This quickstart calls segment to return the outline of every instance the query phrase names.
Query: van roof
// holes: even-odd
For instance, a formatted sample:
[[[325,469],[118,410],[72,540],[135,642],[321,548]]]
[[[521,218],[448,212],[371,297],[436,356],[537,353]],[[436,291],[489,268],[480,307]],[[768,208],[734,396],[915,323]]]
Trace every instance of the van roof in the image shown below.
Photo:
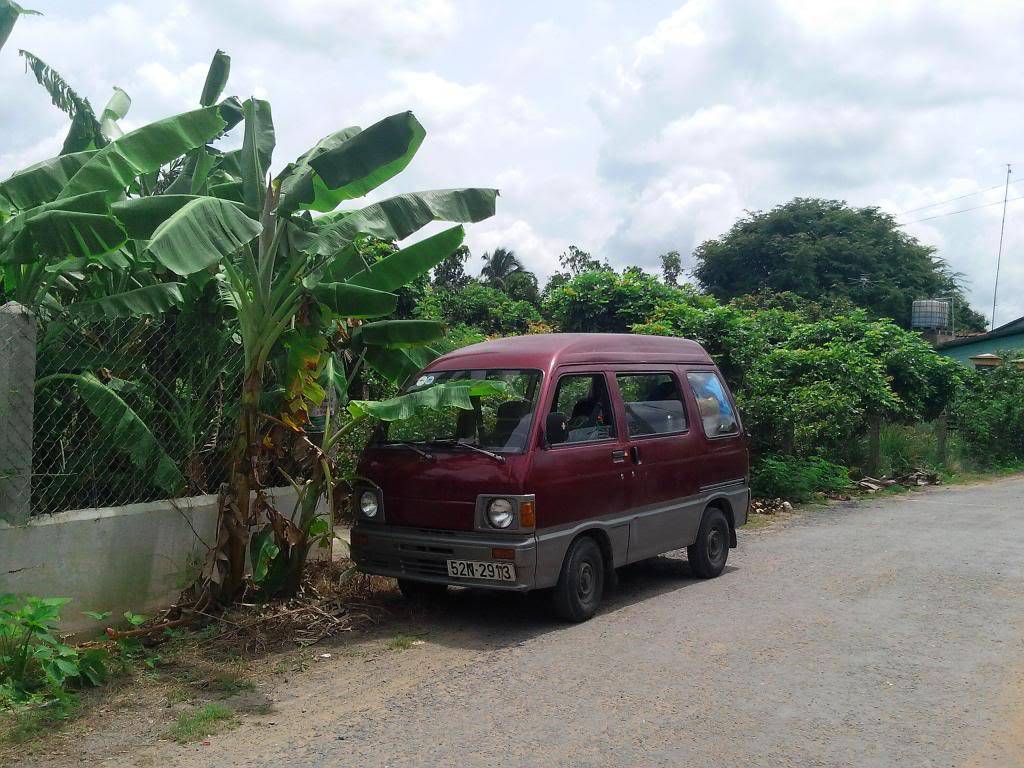
[[[527,335],[490,340],[453,351],[439,358],[427,367],[428,370],[482,369],[495,368],[533,368],[547,371],[559,364],[602,363],[685,363],[709,365],[713,362],[701,345],[689,339],[646,335],[587,333],[573,334],[556,334]]]

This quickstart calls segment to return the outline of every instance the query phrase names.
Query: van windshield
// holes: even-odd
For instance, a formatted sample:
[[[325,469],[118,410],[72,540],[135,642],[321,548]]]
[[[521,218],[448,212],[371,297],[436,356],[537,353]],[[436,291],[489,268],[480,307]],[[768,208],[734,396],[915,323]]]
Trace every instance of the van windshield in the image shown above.
[[[381,425],[375,441],[387,445],[424,445],[434,447],[462,443],[500,453],[520,453],[524,451],[539,397],[541,371],[517,369],[478,369],[473,370],[439,371],[421,375],[403,393],[415,392],[438,384],[469,380],[488,380],[505,382],[508,386],[499,394],[472,397],[473,411],[453,407],[436,410],[421,409],[408,419]]]

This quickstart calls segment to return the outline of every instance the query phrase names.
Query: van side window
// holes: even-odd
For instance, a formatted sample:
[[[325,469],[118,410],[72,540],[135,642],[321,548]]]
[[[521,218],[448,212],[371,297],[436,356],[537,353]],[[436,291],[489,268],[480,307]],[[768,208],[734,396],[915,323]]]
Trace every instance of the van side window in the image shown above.
[[[710,438],[738,434],[739,426],[735,412],[720,378],[714,372],[693,372],[686,374],[697,401],[703,424],[705,435]]]
[[[621,373],[616,376],[625,407],[629,435],[633,437],[684,432],[688,427],[685,409],[679,389],[673,376],[668,373]]]
[[[564,376],[559,379],[552,410],[566,415],[568,429],[567,438],[563,444],[601,440],[615,437],[616,433],[610,399],[604,376],[600,374],[573,374]]]

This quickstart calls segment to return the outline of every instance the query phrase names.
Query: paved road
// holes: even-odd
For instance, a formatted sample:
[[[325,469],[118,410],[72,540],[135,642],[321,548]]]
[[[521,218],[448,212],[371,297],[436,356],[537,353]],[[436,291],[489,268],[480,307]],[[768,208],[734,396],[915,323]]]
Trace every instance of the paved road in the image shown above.
[[[589,623],[568,627],[548,620],[531,600],[468,592],[453,594],[440,615],[422,616],[425,642],[406,651],[337,659],[308,673],[299,692],[277,694],[274,713],[200,747],[159,746],[138,755],[139,764],[258,766],[686,766],[1024,766],[1024,481],[1020,478],[966,488],[937,489],[910,496],[813,511],[767,530],[745,532],[724,576],[706,583],[691,579],[684,559],[663,558],[627,572],[605,610]]]

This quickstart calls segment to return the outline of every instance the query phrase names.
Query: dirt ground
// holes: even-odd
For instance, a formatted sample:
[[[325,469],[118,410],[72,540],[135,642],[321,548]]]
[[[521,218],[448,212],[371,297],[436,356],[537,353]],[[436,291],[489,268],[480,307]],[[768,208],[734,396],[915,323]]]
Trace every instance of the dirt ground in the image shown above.
[[[682,555],[667,556],[626,570],[597,618],[572,627],[551,619],[541,598],[458,590],[433,607],[409,608],[393,591],[374,592],[374,623],[306,648],[233,659],[195,648],[171,652],[156,671],[96,693],[83,717],[43,740],[0,752],[2,765],[263,766],[618,766],[647,765],[812,766],[1021,766],[1024,762],[1024,479],[1017,477],[975,486],[930,489],[919,493],[815,509],[742,534],[726,573],[712,582],[694,580]],[[193,712],[212,701],[236,712],[208,739],[181,745],[168,737],[179,714]]]

